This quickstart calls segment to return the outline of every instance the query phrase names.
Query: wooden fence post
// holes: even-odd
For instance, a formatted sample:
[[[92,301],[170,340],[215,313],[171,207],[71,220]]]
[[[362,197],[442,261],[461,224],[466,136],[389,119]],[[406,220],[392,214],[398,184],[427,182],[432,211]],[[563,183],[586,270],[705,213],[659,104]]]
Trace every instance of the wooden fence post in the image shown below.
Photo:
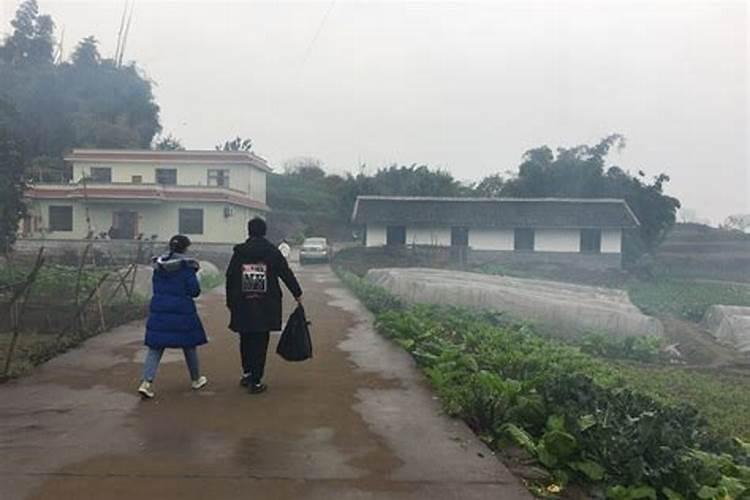
[[[7,377],[9,373],[17,342],[20,335],[20,328],[24,312],[32,286],[35,281],[39,271],[44,263],[43,253],[45,248],[41,246],[35,264],[28,276],[26,280],[19,289],[15,291],[9,303],[9,314],[11,314],[11,320],[12,330],[11,339],[6,354],[5,365],[3,371],[3,377]],[[20,297],[24,297],[20,308],[16,307],[16,302]]]
[[[79,319],[84,310],[97,292],[103,283],[108,277],[110,273],[105,273],[99,280],[94,288],[87,297],[78,307],[71,322],[71,324],[68,329],[73,327]],[[56,338],[56,342],[60,340],[64,334],[66,330],[64,329],[59,332]]]

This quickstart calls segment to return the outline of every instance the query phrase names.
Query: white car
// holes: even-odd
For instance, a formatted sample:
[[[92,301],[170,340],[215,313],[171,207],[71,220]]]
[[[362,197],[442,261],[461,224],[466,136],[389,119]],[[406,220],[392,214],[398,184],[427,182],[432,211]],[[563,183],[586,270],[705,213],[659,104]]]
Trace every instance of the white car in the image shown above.
[[[300,250],[299,257],[301,264],[314,261],[319,261],[326,262],[330,261],[331,253],[331,249],[326,238],[320,237],[313,237],[305,239]]]

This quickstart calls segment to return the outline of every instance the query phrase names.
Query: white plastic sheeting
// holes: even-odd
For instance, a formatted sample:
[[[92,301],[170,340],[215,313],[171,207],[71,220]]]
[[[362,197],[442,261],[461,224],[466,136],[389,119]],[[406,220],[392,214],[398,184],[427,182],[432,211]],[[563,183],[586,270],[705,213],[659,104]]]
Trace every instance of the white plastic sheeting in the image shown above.
[[[663,335],[663,325],[655,318],[644,315],[630,301],[626,291],[547,281],[515,278],[474,273],[422,268],[371,269],[366,276],[369,281],[383,287],[408,302],[459,306],[503,312],[513,319],[529,321],[542,326],[544,331],[554,335],[570,337],[592,332],[606,333],[619,336],[648,335]]]
[[[714,305],[709,308],[706,313],[704,319],[704,324],[714,337],[719,341],[734,348],[743,353],[750,353],[750,307],[718,305]]]

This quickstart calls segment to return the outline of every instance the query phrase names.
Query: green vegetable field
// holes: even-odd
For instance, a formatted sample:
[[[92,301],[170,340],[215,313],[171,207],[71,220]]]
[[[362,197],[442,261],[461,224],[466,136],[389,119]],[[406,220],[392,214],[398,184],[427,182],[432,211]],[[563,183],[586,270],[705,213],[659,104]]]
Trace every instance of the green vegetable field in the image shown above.
[[[494,314],[432,306],[407,306],[383,290],[347,272],[339,272],[343,280],[375,314],[377,330],[409,351],[432,383],[447,413],[464,420],[483,441],[496,451],[514,447],[550,472],[548,480],[527,481],[530,489],[541,496],[554,496],[571,484],[583,485],[592,495],[618,500],[634,499],[733,499],[750,498],[750,428],[750,383],[740,378],[717,379],[710,373],[698,373],[655,363],[645,364],[635,360],[650,358],[651,346],[649,339],[616,348],[593,339],[580,346],[568,345],[539,335],[528,326],[501,323]],[[624,360],[615,359],[622,352]]]

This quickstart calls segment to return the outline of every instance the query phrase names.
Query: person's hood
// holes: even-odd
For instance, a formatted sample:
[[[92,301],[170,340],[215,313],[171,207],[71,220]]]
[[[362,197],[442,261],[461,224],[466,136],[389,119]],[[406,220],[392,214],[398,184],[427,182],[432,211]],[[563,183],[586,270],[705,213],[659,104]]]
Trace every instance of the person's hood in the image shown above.
[[[276,247],[263,237],[253,237],[247,239],[244,243],[236,245],[234,248],[235,253],[245,258],[261,258],[267,256],[270,248],[276,249]]]
[[[185,265],[198,269],[198,262],[194,259],[187,257],[183,254],[175,253],[167,253],[153,259],[152,262],[152,266],[154,270],[169,272],[174,272],[180,270],[184,264]]]

